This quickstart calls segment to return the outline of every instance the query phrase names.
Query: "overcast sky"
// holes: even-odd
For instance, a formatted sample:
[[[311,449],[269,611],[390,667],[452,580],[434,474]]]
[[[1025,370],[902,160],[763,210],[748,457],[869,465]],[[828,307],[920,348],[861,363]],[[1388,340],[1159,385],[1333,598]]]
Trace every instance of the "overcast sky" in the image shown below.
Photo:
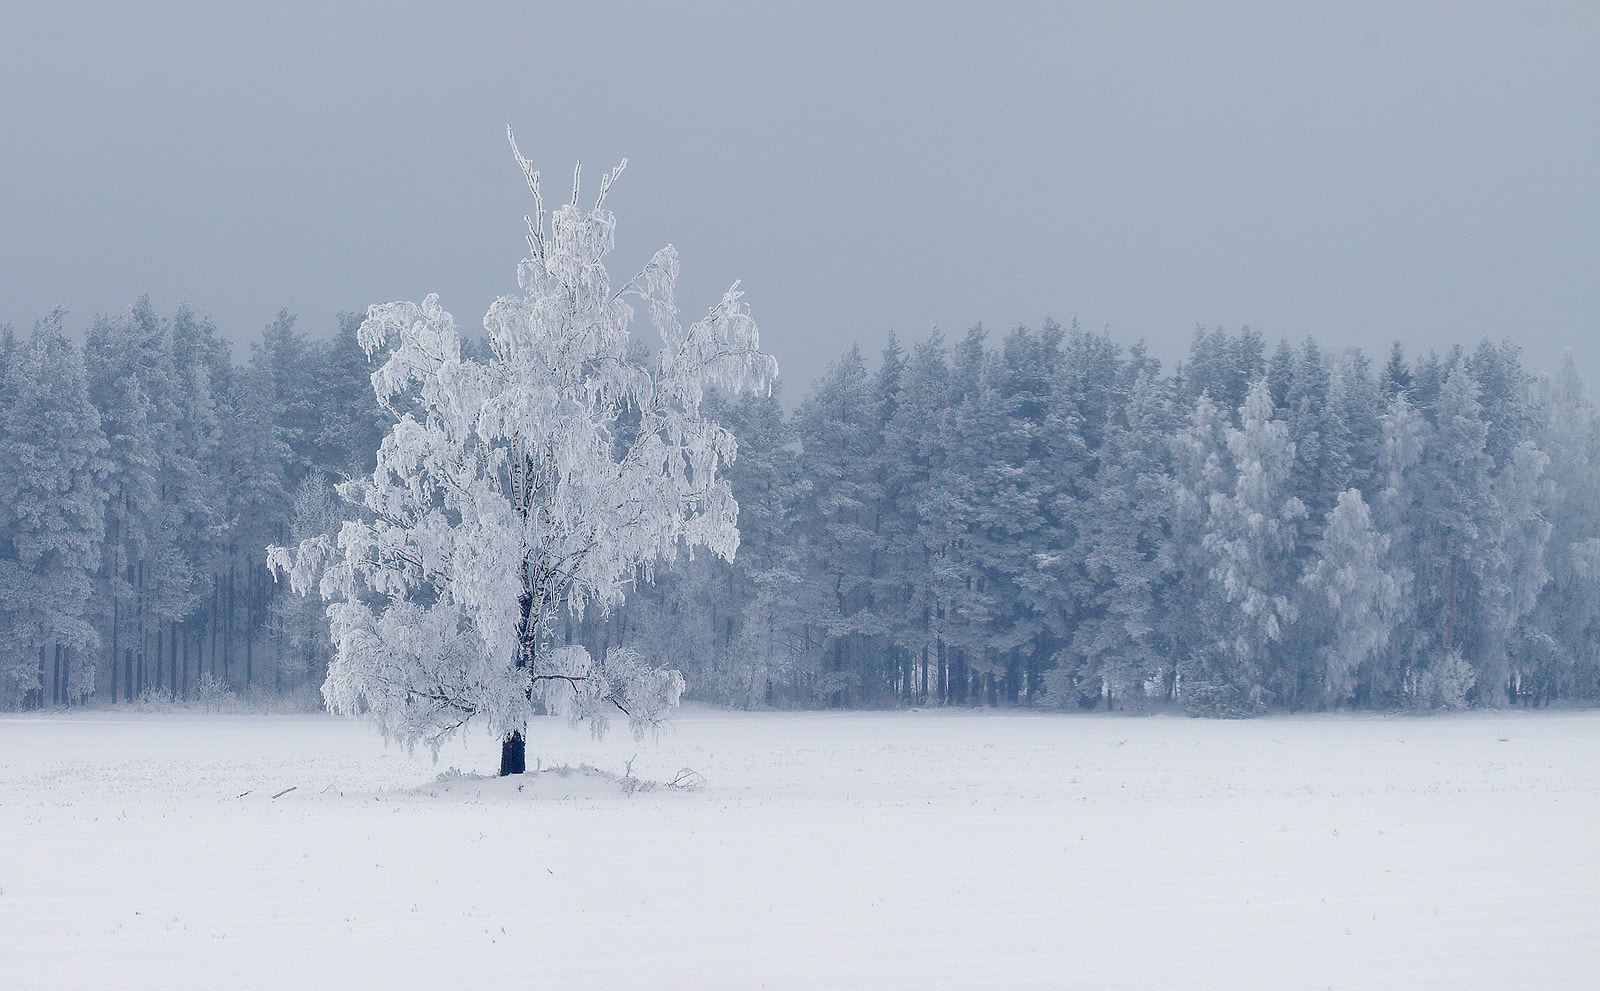
[[[1570,345],[1591,381],[1600,380],[1600,11],[1596,3],[1283,4],[597,4],[276,3],[5,4],[0,21],[0,317],[23,331],[59,303],[76,331],[147,292],[163,314],[185,299],[236,341],[251,341],[282,307],[310,334],[330,334],[338,311],[437,292],[462,325],[475,330],[493,297],[513,291],[529,197],[503,136],[509,124],[559,202],[580,159],[595,192],[600,174],[625,156],[631,164],[607,201],[620,226],[611,271],[620,284],[667,241],[680,248],[684,313],[695,317],[738,278],[793,402],[852,341],[875,356],[892,330],[904,339],[1076,319],[1127,344],[1143,338],[1168,365],[1183,355],[1198,323],[1365,350],[1380,360],[1396,338],[1412,353],[1495,336],[1522,342],[1529,367],[1543,371]]]

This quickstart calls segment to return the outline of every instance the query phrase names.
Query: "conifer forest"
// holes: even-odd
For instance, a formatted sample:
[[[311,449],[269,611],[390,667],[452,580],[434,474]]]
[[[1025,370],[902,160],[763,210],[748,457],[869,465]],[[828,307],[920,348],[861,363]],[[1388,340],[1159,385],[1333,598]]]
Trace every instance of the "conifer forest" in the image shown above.
[[[620,605],[566,611],[557,636],[597,657],[618,646],[683,672],[688,697],[737,707],[866,708],[947,705],[1134,709],[1168,704],[1199,715],[1242,716],[1268,710],[1420,710],[1593,701],[1600,697],[1600,421],[1570,360],[1552,377],[1529,373],[1515,344],[1490,340],[1442,353],[1368,355],[1332,342],[1269,343],[1250,331],[1198,330],[1185,359],[1170,372],[1138,346],[1046,321],[1042,327],[893,341],[877,356],[843,353],[789,410],[775,393],[708,398],[702,408],[737,437],[737,459],[725,470],[739,508],[737,556],[690,553],[635,574]],[[161,315],[146,300],[94,324],[81,345],[63,333],[61,312],[0,340],[0,706],[31,709],[113,702],[234,696],[315,709],[333,648],[322,600],[297,595],[267,568],[266,549],[334,530],[355,507],[334,491],[340,480],[369,473],[394,408],[377,400],[354,314],[328,336],[308,336],[285,311],[236,362],[217,327],[188,308]]]

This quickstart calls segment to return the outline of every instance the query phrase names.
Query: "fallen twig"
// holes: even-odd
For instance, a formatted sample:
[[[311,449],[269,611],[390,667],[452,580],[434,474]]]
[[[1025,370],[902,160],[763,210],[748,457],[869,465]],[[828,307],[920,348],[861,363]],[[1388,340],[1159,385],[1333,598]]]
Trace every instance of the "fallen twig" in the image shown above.
[[[270,797],[274,800],[291,791],[295,790],[298,786],[291,786]]]

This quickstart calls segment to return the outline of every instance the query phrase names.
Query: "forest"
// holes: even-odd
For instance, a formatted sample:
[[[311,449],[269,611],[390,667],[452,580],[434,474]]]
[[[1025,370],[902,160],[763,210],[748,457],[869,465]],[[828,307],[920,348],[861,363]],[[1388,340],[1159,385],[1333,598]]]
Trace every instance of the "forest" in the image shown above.
[[[740,509],[735,560],[688,552],[640,571],[621,606],[564,615],[559,635],[599,656],[619,644],[684,673],[688,697],[737,707],[848,708],[953,705],[1136,709],[1164,704],[1209,717],[1326,709],[1410,710],[1593,702],[1600,697],[1600,425],[1569,359],[1553,377],[1529,374],[1514,343],[1490,341],[1410,358],[1398,342],[1381,365],[1355,348],[1268,342],[1252,331],[1197,330],[1186,359],[1169,373],[1139,345],[1047,321],[1039,328],[890,343],[871,364],[858,348],[841,355],[788,413],[777,395],[710,396],[704,408],[738,438],[738,457],[726,471]],[[376,399],[356,314],[341,314],[335,334],[313,339],[283,311],[237,364],[217,327],[185,306],[168,318],[142,299],[121,316],[96,318],[81,346],[65,334],[60,310],[23,335],[4,327],[0,348],[0,708],[50,708],[91,703],[231,700],[316,709],[332,649],[322,600],[297,596],[267,568],[266,548],[333,531],[349,513],[334,484],[369,472],[394,412]]]

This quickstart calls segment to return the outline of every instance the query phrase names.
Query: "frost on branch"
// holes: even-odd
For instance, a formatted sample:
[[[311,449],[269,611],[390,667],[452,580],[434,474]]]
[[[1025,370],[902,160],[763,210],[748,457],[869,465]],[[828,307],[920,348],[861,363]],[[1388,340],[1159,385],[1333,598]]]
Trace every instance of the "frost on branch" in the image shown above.
[[[436,298],[371,306],[358,336],[367,353],[387,352],[372,381],[377,396],[396,416],[370,477],[340,486],[361,513],[338,532],[270,551],[272,564],[302,595],[315,588],[326,598],[337,652],[323,690],[330,710],[368,714],[387,736],[436,746],[471,720],[511,737],[539,707],[603,730],[608,714],[623,714],[637,733],[656,725],[678,702],[684,683],[677,671],[647,666],[631,653],[612,651],[601,659],[552,639],[556,621],[566,610],[617,606],[635,575],[683,548],[701,547],[729,559],[737,548],[736,505],[722,470],[736,454],[732,434],[699,414],[706,387],[768,389],[776,373],[735,284],[702,320],[684,328],[673,300],[679,261],[671,245],[658,252],[637,276],[614,292],[603,260],[614,244],[614,219],[599,203],[585,211],[574,200],[546,217],[537,174],[518,153],[537,208],[529,223],[530,256],[517,268],[521,294],[496,300],[483,320],[492,357],[484,363],[465,358],[454,322]],[[648,365],[629,358],[630,297],[644,302],[661,344]],[[601,201],[621,168],[602,181]]]

